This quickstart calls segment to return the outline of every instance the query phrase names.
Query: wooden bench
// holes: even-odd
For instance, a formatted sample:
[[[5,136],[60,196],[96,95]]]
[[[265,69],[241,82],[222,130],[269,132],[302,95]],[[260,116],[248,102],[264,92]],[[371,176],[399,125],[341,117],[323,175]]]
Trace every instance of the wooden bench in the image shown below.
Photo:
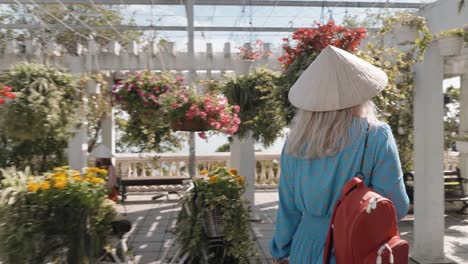
[[[164,185],[183,185],[186,181],[191,179],[189,177],[179,176],[169,176],[165,177],[164,176],[160,177],[118,177],[119,191],[123,202],[126,200],[127,186],[142,186],[159,185],[157,186]]]
[[[465,205],[457,212],[464,213],[468,206],[468,195],[466,192],[463,184],[467,182],[468,180],[461,177],[460,171],[458,168],[454,171],[444,171],[444,185],[445,201],[452,202],[460,201]],[[409,172],[404,174],[404,180],[407,193],[411,203],[413,203],[414,185],[414,174]]]

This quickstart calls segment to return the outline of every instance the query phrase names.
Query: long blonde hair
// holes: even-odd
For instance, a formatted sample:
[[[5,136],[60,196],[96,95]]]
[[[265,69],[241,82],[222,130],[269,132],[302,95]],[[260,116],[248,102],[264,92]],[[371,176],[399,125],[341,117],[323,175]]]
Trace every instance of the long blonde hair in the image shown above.
[[[304,158],[321,158],[335,154],[347,147],[352,140],[352,134],[349,130],[354,120],[359,117],[365,118],[371,126],[379,122],[377,115],[377,110],[375,105],[372,101],[368,101],[360,105],[353,107],[335,111],[319,112],[314,112],[302,110],[298,110],[294,119],[292,127],[289,133],[286,145],[286,152],[292,156]]]

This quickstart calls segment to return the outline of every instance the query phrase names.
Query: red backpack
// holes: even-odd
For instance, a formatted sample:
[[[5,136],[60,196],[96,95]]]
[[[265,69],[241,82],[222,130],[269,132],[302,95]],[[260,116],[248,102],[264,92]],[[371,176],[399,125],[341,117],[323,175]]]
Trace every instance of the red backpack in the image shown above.
[[[336,202],[331,220],[328,234],[324,251],[324,264],[329,264],[333,247],[337,264],[407,264],[409,257],[409,247],[408,242],[400,238],[397,223],[397,217],[395,208],[392,201],[382,196],[372,189],[364,185],[362,169],[367,145],[369,129],[367,129],[367,133],[365,141],[363,157],[361,163],[361,168],[354,178],[347,182],[343,189],[341,198]]]

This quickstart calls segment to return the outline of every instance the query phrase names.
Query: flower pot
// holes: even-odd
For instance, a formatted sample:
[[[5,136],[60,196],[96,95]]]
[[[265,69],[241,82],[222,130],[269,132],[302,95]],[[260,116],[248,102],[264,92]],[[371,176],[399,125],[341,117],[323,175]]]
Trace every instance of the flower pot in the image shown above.
[[[224,232],[222,226],[222,211],[218,208],[212,208],[214,209],[209,209],[205,211],[204,216],[203,227],[207,237],[211,238],[215,237],[219,237],[224,235]]]
[[[171,123],[171,127],[173,131],[186,131],[190,132],[201,131],[207,131],[208,129],[208,124],[204,121],[203,121],[199,119],[188,120],[185,119],[181,120],[175,121]]]
[[[235,62],[235,69],[236,75],[247,75],[250,73],[250,69],[252,65],[255,62],[252,60],[246,60],[242,59]]]
[[[459,55],[461,52],[463,45],[463,41],[462,37],[458,36],[447,36],[449,37],[445,37],[438,39],[438,44],[441,56],[452,56]]]
[[[400,24],[396,24],[398,25],[395,25],[392,31],[393,35],[394,35],[398,45],[402,45],[414,42],[419,35],[419,33],[417,29],[416,28]]]

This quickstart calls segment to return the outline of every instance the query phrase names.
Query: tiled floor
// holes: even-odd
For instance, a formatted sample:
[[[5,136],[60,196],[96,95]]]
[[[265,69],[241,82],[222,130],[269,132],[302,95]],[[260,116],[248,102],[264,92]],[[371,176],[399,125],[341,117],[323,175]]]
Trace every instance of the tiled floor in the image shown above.
[[[121,210],[126,212],[127,218],[132,221],[134,227],[130,232],[128,238],[128,243],[135,257],[136,263],[141,263],[145,264],[156,263],[161,257],[164,251],[168,251],[170,256],[174,254],[175,247],[170,244],[174,236],[171,231],[175,224],[176,216],[180,208],[177,204],[177,196],[171,195],[169,201],[162,198],[157,201],[151,201],[151,196],[145,195],[130,195],[126,204]],[[256,199],[255,210],[256,214],[262,221],[253,223],[253,228],[256,239],[259,252],[263,263],[272,263],[268,251],[268,241],[272,238],[276,212],[278,205],[278,195],[276,191],[271,190],[256,190]],[[446,229],[445,244],[446,256],[456,263],[468,263],[468,216],[451,215],[446,217]],[[412,244],[413,240],[413,218],[411,214],[400,223],[400,229],[402,236]]]

